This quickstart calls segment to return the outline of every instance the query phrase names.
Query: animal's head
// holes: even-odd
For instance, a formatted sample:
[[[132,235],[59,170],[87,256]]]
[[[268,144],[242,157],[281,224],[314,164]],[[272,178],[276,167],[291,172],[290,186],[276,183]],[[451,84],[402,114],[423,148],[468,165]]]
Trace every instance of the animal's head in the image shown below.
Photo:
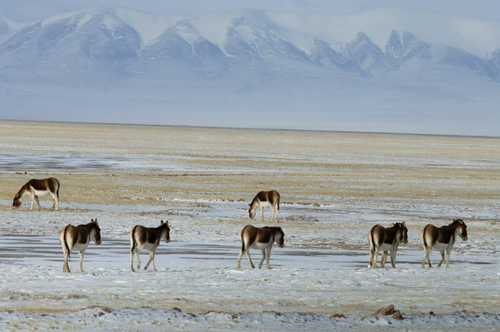
[[[252,209],[252,205],[250,203],[249,206],[249,218],[252,219],[253,219],[255,215],[256,209]]]
[[[13,200],[13,207],[18,208],[21,206],[21,199],[19,191],[15,196]]]
[[[402,244],[407,244],[408,242],[408,230],[406,226],[405,222],[401,222],[403,223],[397,223],[393,224],[398,228],[398,241]]]
[[[161,221],[161,226],[164,226],[166,230],[166,231],[162,233],[163,237],[163,239],[166,243],[170,242],[170,229],[168,224],[168,220],[165,222],[164,223],[162,219]]]
[[[21,206],[21,202],[23,198],[21,196],[21,190],[16,193],[16,196],[14,196],[14,201],[12,202],[12,206],[16,208],[20,207]]]
[[[98,224],[97,217],[94,221],[94,219],[91,219],[91,221],[93,228],[93,241],[96,243],[94,244],[100,245],[101,243],[101,241],[100,228]]]
[[[282,248],[284,247],[284,243],[285,235],[281,227],[277,227],[277,231],[275,234],[275,241],[281,249]]]
[[[467,229],[467,225],[465,223],[462,219],[455,219],[453,222],[453,224],[458,224],[459,232],[459,236],[463,239],[461,240],[467,241],[468,239]]]

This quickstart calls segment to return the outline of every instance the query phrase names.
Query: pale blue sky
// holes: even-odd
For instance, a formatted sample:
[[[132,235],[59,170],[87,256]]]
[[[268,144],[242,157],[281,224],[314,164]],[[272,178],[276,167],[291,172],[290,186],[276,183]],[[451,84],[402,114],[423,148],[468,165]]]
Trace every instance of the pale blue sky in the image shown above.
[[[332,14],[349,14],[379,8],[393,6],[422,9],[455,16],[461,16],[493,21],[500,21],[500,0],[494,0],[251,0],[148,0],[142,1],[132,0],[5,0],[0,0],[0,15],[20,21],[29,21],[49,17],[53,15],[65,12],[75,11],[107,5],[130,8],[150,13],[173,15],[189,14],[239,9],[258,9],[278,11],[305,12]]]

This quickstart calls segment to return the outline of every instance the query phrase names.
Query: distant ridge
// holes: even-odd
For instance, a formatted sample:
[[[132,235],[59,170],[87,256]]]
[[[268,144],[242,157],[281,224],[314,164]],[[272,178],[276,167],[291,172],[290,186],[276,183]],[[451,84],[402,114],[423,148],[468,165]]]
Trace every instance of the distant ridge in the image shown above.
[[[266,12],[255,10],[205,15],[174,17],[152,15],[127,9],[106,6],[78,12],[63,14],[36,22],[21,24],[0,17],[0,117],[15,119],[178,124],[240,127],[372,131],[486,135],[494,134],[493,121],[500,118],[497,111],[500,100],[497,91],[500,87],[500,24],[419,11],[391,8],[347,16]]]

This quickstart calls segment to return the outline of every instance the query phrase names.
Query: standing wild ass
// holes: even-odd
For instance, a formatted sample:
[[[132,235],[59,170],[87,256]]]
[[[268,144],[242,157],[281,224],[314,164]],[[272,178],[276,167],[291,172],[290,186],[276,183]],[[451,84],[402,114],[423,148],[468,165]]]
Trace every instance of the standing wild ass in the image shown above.
[[[272,221],[274,216],[275,211],[277,212],[277,216],[276,221],[279,221],[279,211],[280,195],[275,189],[270,191],[262,191],[257,194],[249,205],[250,206],[249,211],[249,216],[252,220],[254,218],[257,206],[260,208],[260,213],[261,215],[260,220],[262,221],[264,218],[263,207],[270,206],[272,212],[270,221]]]
[[[27,182],[16,194],[13,201],[13,206],[17,208],[21,206],[22,200],[24,196],[29,195],[31,196],[31,211],[33,210],[34,206],[35,199],[41,211],[41,208],[38,197],[39,196],[51,195],[54,201],[52,209],[59,210],[59,189],[60,185],[59,181],[55,178],[51,177],[52,178],[40,179],[32,179]]]
[[[167,243],[170,242],[170,229],[168,225],[168,219],[165,223],[161,219],[161,225],[156,228],[147,228],[140,225],[134,226],[130,233],[130,265],[131,271],[135,271],[133,267],[133,257],[135,252],[137,260],[137,269],[140,269],[140,263],[139,252],[143,249],[149,250],[150,258],[144,269],[146,270],[152,261],[153,270],[156,271],[154,260],[155,252],[160,243],[161,238]]]
[[[390,249],[392,267],[395,268],[396,264],[396,255],[399,244],[404,244],[408,243],[408,238],[407,236],[408,230],[404,222],[402,223],[396,223],[390,228],[385,228],[380,225],[375,225],[368,234],[368,238],[370,245],[370,256],[369,267],[377,268],[377,260],[378,252],[382,250],[381,268],[384,268],[387,258],[388,252]]]
[[[443,226],[439,228],[431,224],[426,225],[419,235],[419,237],[424,249],[424,256],[422,264],[422,268],[424,268],[426,260],[428,261],[429,268],[433,268],[430,261],[430,253],[433,249],[440,252],[442,258],[438,266],[439,268],[445,259],[445,250],[446,252],[446,268],[449,268],[448,264],[451,251],[455,242],[457,233],[464,241],[468,241],[467,226],[463,220],[459,219],[456,219],[447,226]]]
[[[249,249],[252,248],[257,249],[261,249],[263,256],[258,268],[262,268],[263,263],[266,258],[266,249],[267,251],[267,268],[271,270],[270,263],[270,257],[271,249],[274,243],[278,244],[280,248],[284,248],[284,239],[285,235],[281,227],[268,227],[258,228],[247,224],[240,233],[240,238],[242,242],[242,248],[237,263],[237,267],[241,269],[240,265],[243,253],[245,252],[252,268],[255,268],[250,257]]]
[[[84,254],[91,240],[97,245],[101,245],[100,229],[98,225],[97,219],[92,219],[90,223],[76,226],[68,225],[63,228],[59,235],[60,240],[64,254],[64,259],[63,272],[70,272],[68,264],[68,260],[71,250],[79,251],[80,257],[79,270],[83,273],[83,268],[82,266]]]

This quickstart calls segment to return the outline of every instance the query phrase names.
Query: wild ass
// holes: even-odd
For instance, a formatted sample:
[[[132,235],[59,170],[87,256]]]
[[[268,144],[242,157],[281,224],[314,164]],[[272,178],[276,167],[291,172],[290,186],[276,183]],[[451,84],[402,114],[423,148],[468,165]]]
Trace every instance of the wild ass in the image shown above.
[[[274,243],[278,244],[280,248],[284,248],[284,237],[285,235],[281,227],[268,227],[258,228],[247,224],[240,233],[240,238],[242,242],[242,248],[237,263],[237,267],[241,269],[240,265],[243,253],[245,252],[252,268],[255,268],[250,257],[249,249],[252,248],[257,249],[261,249],[263,256],[258,268],[262,268],[263,263],[266,258],[266,249],[267,251],[267,268],[271,270],[270,263],[270,255],[272,247]]]
[[[170,242],[170,229],[168,225],[168,219],[165,223],[161,219],[161,225],[156,228],[147,228],[140,225],[134,226],[130,233],[130,265],[131,271],[135,272],[133,265],[134,252],[137,258],[137,269],[140,269],[140,263],[139,252],[143,249],[149,250],[150,258],[144,269],[146,270],[152,261],[153,270],[156,271],[154,260],[155,252],[160,243],[161,238],[167,243]]]
[[[64,254],[64,259],[63,272],[70,272],[68,264],[68,260],[71,250],[79,251],[80,256],[79,271],[83,272],[83,268],[82,265],[84,254],[91,240],[97,245],[101,245],[100,229],[98,225],[97,219],[92,219],[90,223],[76,226],[68,225],[63,228],[59,235],[60,240]]]
[[[459,219],[456,219],[447,226],[443,226],[439,228],[431,224],[426,225],[419,235],[419,237],[424,249],[424,256],[422,264],[423,269],[427,260],[430,269],[432,266],[430,260],[430,253],[432,249],[441,252],[441,260],[437,267],[440,267],[445,259],[445,250],[446,252],[446,268],[449,267],[448,263],[452,248],[455,242],[457,233],[464,241],[468,241],[467,226],[463,220]]]
[[[24,196],[29,195],[31,196],[31,207],[30,211],[33,211],[35,199],[41,211],[41,208],[38,197],[39,196],[51,195],[54,201],[52,209],[59,210],[59,189],[60,185],[59,181],[55,178],[51,177],[46,179],[32,179],[27,182],[16,194],[13,201],[13,206],[17,208],[21,206],[22,200]]]
[[[264,220],[263,207],[270,206],[272,212],[270,221],[272,221],[274,216],[275,211],[277,212],[277,216],[276,221],[279,221],[279,209],[280,197],[279,193],[275,190],[269,191],[262,191],[257,194],[249,205],[250,206],[249,211],[249,216],[252,220],[254,218],[257,206],[260,208],[260,213],[261,215],[260,220]]]
[[[377,268],[377,260],[378,252],[382,250],[381,268],[384,268],[387,258],[388,252],[390,249],[392,267],[395,268],[396,264],[396,256],[399,244],[404,244],[408,243],[408,238],[407,236],[408,230],[404,222],[402,223],[396,223],[390,228],[386,228],[380,225],[376,225],[369,231],[368,238],[370,245],[370,256],[369,267]]]

